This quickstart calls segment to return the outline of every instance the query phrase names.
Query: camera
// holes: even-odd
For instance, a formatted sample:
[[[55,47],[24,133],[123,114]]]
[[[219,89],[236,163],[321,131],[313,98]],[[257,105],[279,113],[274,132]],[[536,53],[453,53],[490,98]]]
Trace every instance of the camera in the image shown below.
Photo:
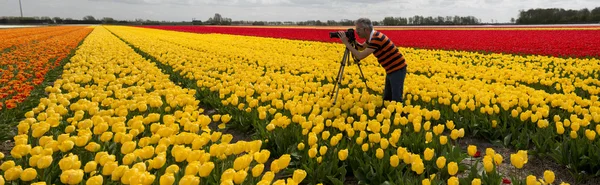
[[[345,33],[347,38],[348,38],[350,42],[351,42],[355,41],[355,37],[354,30],[351,28],[349,28]],[[340,38],[338,32],[330,32],[329,34],[330,38]]]

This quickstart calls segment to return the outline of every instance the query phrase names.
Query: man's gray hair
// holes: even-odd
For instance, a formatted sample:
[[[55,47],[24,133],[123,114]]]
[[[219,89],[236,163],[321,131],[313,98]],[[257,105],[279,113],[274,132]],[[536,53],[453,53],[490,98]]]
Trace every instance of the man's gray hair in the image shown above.
[[[358,18],[360,19],[356,20],[355,24],[359,24],[363,27],[370,29],[368,30],[373,30],[373,25],[370,19],[366,18]]]

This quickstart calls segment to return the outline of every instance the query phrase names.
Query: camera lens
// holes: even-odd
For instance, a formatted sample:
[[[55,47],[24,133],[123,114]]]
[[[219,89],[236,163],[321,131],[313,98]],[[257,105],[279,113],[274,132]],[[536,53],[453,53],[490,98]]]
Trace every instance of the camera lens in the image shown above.
[[[330,32],[329,34],[330,38],[339,38],[339,34],[336,32]]]

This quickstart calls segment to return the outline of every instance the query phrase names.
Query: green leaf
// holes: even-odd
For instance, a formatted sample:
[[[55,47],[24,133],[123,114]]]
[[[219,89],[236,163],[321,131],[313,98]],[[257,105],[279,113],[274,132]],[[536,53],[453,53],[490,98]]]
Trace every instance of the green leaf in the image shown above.
[[[345,183],[340,180],[336,178],[331,176],[327,176],[328,179],[335,185],[342,185]]]
[[[340,175],[345,176],[346,172],[347,174],[346,165],[341,165],[343,166],[337,169],[339,170],[337,170],[339,174],[342,174]]]
[[[509,146],[510,142],[512,138],[512,134],[507,134],[509,135],[505,136],[503,142],[504,140],[504,145],[507,146]]]
[[[366,180],[365,175],[362,171],[356,170],[354,170],[353,173],[356,178],[360,181],[365,182],[367,182],[367,178]]]

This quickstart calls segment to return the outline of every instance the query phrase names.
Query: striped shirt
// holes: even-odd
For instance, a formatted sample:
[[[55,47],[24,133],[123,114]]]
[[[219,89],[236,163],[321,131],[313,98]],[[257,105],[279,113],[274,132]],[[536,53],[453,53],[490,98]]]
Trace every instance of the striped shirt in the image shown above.
[[[407,65],[403,56],[398,49],[390,39],[382,33],[378,31],[373,32],[371,38],[367,42],[367,47],[375,50],[373,54],[378,60],[381,66],[385,68],[387,74],[389,74],[403,68]]]

